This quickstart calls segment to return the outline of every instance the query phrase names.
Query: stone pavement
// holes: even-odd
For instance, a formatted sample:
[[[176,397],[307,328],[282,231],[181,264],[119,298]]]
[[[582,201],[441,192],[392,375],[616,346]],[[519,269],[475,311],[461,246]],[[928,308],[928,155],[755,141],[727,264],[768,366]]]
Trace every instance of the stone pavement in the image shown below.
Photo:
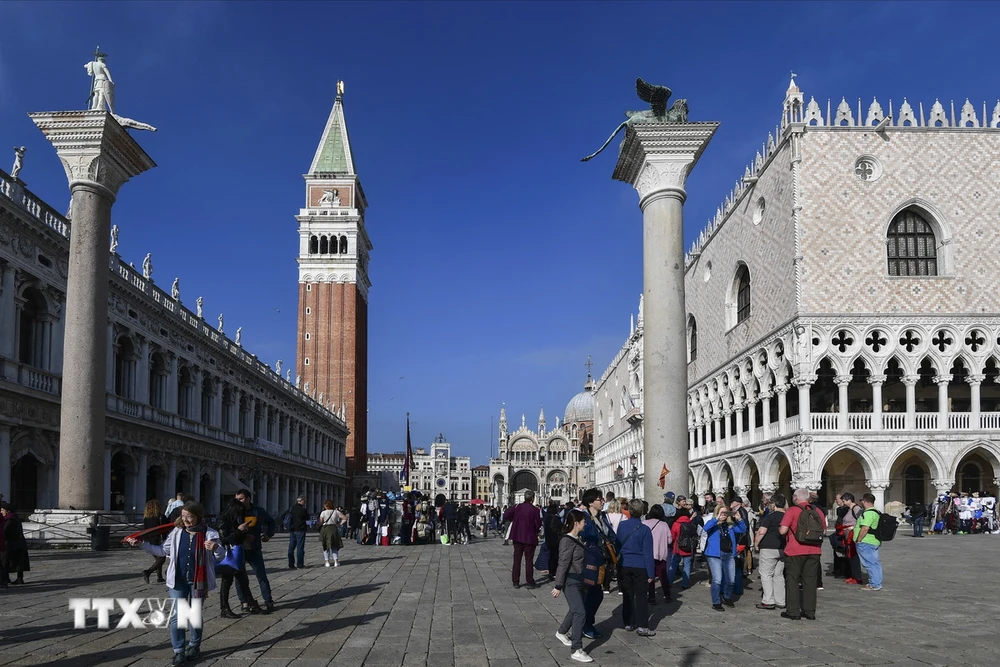
[[[202,664],[220,667],[497,667],[570,665],[569,652],[553,635],[567,607],[563,599],[551,599],[550,588],[512,590],[509,569],[511,549],[495,538],[463,546],[359,547],[349,542],[340,568],[323,568],[316,534],[307,537],[307,570],[284,570],[286,542],[280,535],[266,547],[277,609],[274,614],[231,620],[219,619],[217,591],[208,598]],[[879,593],[865,592],[828,577],[819,596],[818,622],[780,620],[776,613],[754,610],[759,593],[756,581],[737,606],[722,613],[711,610],[708,589],[698,583],[675,602],[652,607],[656,638],[644,639],[620,630],[621,597],[607,594],[597,621],[605,637],[584,643],[599,665],[643,666],[690,665],[802,665],[996,665],[1000,644],[993,628],[1000,609],[1000,570],[992,565],[1000,536],[910,537],[902,532],[884,548],[885,589]],[[162,585],[145,586],[138,573],[152,561],[144,551],[116,549],[110,552],[34,551],[27,585],[0,592],[0,665],[99,666],[157,666],[170,664],[169,636],[165,629],[97,630],[92,618],[86,630],[73,630],[68,597],[163,597]]]

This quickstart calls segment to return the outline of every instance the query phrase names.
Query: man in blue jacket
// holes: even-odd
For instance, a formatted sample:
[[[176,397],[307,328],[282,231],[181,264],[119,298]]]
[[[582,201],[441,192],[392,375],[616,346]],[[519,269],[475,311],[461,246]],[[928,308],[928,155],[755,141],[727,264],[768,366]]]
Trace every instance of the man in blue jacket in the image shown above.
[[[244,505],[246,520],[251,526],[244,549],[246,564],[251,567],[258,581],[264,603],[264,610],[266,614],[274,610],[270,585],[267,576],[262,553],[262,543],[269,541],[274,534],[276,529],[275,521],[264,508],[252,504],[252,493],[246,489],[239,489],[234,498]],[[243,598],[242,587],[236,586],[237,594],[245,610],[249,609]]]
[[[638,636],[655,637],[655,631],[648,629],[648,584],[654,581],[655,569],[652,534],[650,528],[641,522],[644,506],[643,500],[633,499],[628,502],[627,508],[631,517],[620,522],[617,533],[620,546],[621,584],[624,593],[622,614],[626,632],[635,629]]]

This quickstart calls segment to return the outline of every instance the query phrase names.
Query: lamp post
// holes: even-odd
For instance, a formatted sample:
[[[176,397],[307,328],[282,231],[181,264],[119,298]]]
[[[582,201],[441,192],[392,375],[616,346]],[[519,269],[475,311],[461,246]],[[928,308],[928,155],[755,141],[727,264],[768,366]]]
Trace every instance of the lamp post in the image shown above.
[[[633,454],[630,458],[630,462],[631,470],[628,477],[631,483],[631,490],[632,492],[630,498],[635,499],[636,485],[639,477],[637,467],[637,456]]]

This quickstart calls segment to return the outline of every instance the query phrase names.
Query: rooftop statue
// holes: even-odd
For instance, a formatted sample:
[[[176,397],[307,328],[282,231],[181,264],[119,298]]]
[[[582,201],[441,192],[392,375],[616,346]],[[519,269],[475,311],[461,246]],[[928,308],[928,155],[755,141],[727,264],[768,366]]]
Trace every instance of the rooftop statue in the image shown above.
[[[19,174],[23,167],[23,160],[26,149],[25,145],[19,147],[15,146],[13,149],[15,153],[15,159],[10,174],[12,179],[18,180]]]
[[[639,124],[664,123],[687,123],[688,108],[686,99],[677,99],[668,111],[666,106],[672,92],[668,87],[650,84],[637,77],[636,84],[636,90],[640,99],[650,103],[652,109],[640,111],[626,111],[627,120],[621,123],[597,151],[581,160],[585,162],[595,157],[605,149],[622,129]]]
[[[148,124],[118,115],[114,113],[115,99],[115,84],[106,63],[107,54],[101,53],[98,45],[94,55],[94,60],[86,64],[85,68],[88,74],[92,79],[90,96],[88,102],[88,110],[95,111],[107,111],[117,120],[122,127],[156,132],[156,128]]]

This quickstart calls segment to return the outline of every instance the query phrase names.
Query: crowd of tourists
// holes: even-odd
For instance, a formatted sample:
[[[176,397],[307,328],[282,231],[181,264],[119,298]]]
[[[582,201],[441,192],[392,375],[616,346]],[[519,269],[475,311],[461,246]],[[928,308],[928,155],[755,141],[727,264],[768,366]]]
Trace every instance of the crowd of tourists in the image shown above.
[[[666,603],[673,600],[672,590],[679,578],[681,592],[691,588],[692,571],[705,564],[711,609],[722,612],[737,605],[754,574],[760,581],[760,600],[754,608],[764,611],[779,611],[783,620],[816,620],[818,593],[823,588],[821,554],[827,541],[834,547],[834,566],[831,575],[868,592],[883,589],[879,546],[895,534],[896,519],[875,510],[875,496],[866,493],[856,502],[851,492],[837,495],[834,527],[827,526],[827,510],[818,504],[816,493],[798,488],[789,499],[778,493],[765,494],[761,506],[753,510],[737,495],[727,501],[723,495],[704,494],[701,502],[667,492],[661,504],[650,505],[640,499],[622,500],[590,488],[577,503],[551,504],[543,511],[534,504],[534,493],[526,491],[522,502],[503,513],[506,535],[513,543],[512,586],[520,589],[522,566],[527,587],[537,587],[535,572],[547,572],[553,598],[565,597],[569,610],[555,633],[558,640],[569,647],[573,661],[593,662],[584,648],[584,639],[596,639],[603,633],[595,626],[597,611],[614,585],[622,599],[622,628],[641,637],[655,636],[649,608],[658,603],[657,587]]]

